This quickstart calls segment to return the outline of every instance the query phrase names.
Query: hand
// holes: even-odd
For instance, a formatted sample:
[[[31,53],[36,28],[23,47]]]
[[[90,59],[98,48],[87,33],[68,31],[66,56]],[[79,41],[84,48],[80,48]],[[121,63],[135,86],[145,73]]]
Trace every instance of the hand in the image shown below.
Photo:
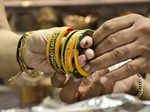
[[[100,81],[100,77],[104,75],[108,72],[109,72],[107,68],[106,70],[102,70],[95,73],[91,76],[86,78],[78,79],[76,79],[72,77],[71,78],[66,85],[62,90],[60,94],[60,98],[64,101],[68,103],[72,103],[77,101],[86,99],[97,96],[104,94],[104,88],[102,84],[101,86],[99,79]]]
[[[63,87],[64,83],[66,79],[65,75],[63,74],[56,73],[55,72],[49,64],[46,57],[46,45],[49,38],[49,35],[54,31],[52,30],[56,28],[51,28],[51,29],[35,31],[29,36],[25,42],[25,44],[23,50],[23,58],[27,66],[32,68],[36,71],[41,71],[45,73],[48,73],[53,72],[50,75],[53,73],[55,73],[54,77],[53,75],[52,81],[53,85],[57,87]],[[90,49],[91,45],[92,47],[93,42],[92,38],[88,36],[85,36],[81,41],[80,46],[85,49],[83,53],[79,56],[79,60],[81,65],[84,65],[84,62],[90,60],[88,59],[92,59],[94,56],[95,55],[93,50]],[[63,44],[63,41],[62,42]],[[82,61],[83,60],[85,61]]]
[[[94,44],[97,46],[95,50],[95,54],[96,58],[90,61],[88,65],[90,69],[91,73],[92,72],[102,69],[107,68],[113,65],[128,59],[134,59],[123,66],[107,74],[103,77],[101,78],[101,82],[104,86],[129,77],[139,72],[148,73],[150,72],[150,43],[149,39],[150,31],[150,19],[147,18],[140,15],[134,14],[124,16],[115,18],[106,22],[95,32],[94,37]]]

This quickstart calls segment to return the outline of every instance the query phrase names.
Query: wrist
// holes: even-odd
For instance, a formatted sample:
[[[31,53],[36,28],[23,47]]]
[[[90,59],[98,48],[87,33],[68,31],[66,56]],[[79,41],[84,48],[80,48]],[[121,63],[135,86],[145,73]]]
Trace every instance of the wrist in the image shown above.
[[[137,82],[139,82],[139,78],[136,76],[134,76],[133,82],[131,87],[128,93],[132,95],[136,96],[138,92],[138,87],[139,83]]]

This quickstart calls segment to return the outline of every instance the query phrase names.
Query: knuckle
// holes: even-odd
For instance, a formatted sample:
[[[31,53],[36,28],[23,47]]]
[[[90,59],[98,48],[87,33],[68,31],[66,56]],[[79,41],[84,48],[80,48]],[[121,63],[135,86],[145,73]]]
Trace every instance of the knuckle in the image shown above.
[[[104,23],[102,27],[104,31],[105,30],[113,30],[113,27],[112,22],[108,21]]]
[[[147,46],[141,46],[140,49],[141,53],[143,54],[148,52],[149,54],[150,50]]]
[[[111,35],[113,36],[108,37],[106,40],[107,45],[116,45],[114,44],[118,41],[115,39],[115,35]]]
[[[140,25],[137,27],[137,32],[146,33],[150,33],[150,29],[149,25],[145,23],[146,24]]]
[[[143,16],[140,15],[135,13],[130,14],[128,15],[132,18],[136,18],[134,19],[136,20],[143,17]]]
[[[128,74],[133,74],[137,73],[138,67],[137,66],[132,64],[133,63],[127,63],[125,67],[125,72]]]
[[[124,56],[124,54],[121,50],[115,49],[117,50],[114,50],[112,54],[112,58],[114,58],[116,60],[121,61]]]

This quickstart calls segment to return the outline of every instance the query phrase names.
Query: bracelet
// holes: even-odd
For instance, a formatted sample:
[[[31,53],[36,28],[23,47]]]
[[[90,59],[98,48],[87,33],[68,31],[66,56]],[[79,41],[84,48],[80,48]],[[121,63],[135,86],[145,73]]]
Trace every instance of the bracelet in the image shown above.
[[[67,73],[67,70],[65,62],[65,52],[67,43],[69,40],[73,35],[73,34],[77,32],[77,30],[70,32],[67,36],[62,46],[61,53],[61,60],[62,66],[65,72]]]
[[[144,81],[142,77],[140,77],[138,83],[138,90],[137,97],[140,98],[141,98],[144,92]]]
[[[17,58],[18,63],[22,72],[24,72],[33,78],[43,75],[43,72],[37,72],[33,71],[33,68],[28,67],[25,63],[23,59],[23,48],[25,44],[25,40],[32,34],[32,32],[28,32],[24,34],[20,39],[18,43],[16,56]]]
[[[69,72],[69,74],[73,72],[75,68],[74,67],[72,62],[74,47],[75,49],[75,44],[80,35],[79,31],[80,32],[79,30],[78,32],[74,33],[70,39],[67,43],[65,51],[64,60],[65,60],[65,64],[67,72],[68,74]]]
[[[58,66],[56,62],[55,52],[55,48],[56,40],[59,34],[59,31],[55,31],[54,33],[53,31],[53,35],[52,33],[49,41],[50,41],[49,50],[48,48],[49,58],[50,62],[55,70],[58,72],[60,72]]]
[[[84,31],[80,36],[76,43],[74,55],[75,63],[76,68],[79,73],[80,74],[85,77],[87,77],[91,75],[90,73],[84,71],[80,65],[78,60],[79,54],[80,48],[81,50],[80,46],[80,42],[85,35],[87,35],[91,36],[93,33],[93,31],[88,29],[86,30],[84,30]]]
[[[61,31],[57,38],[55,46],[55,58],[56,56],[55,60],[56,58],[56,63],[58,67],[58,71],[63,72],[65,71],[63,70],[62,65],[60,59],[60,49],[62,38],[63,38],[67,35],[72,31],[75,29],[72,28],[62,27],[62,30],[64,31]]]

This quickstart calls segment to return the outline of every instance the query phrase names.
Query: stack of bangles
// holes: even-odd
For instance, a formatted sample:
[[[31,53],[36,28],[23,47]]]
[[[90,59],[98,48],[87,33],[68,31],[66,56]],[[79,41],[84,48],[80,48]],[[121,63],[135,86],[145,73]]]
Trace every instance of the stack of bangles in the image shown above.
[[[75,76],[76,78],[80,78],[90,76],[91,74],[84,71],[80,65],[78,59],[80,52],[82,52],[82,50],[80,47],[80,41],[81,41],[83,37],[87,36],[87,35],[92,37],[93,32],[94,31],[89,29],[81,30],[76,30],[72,28],[62,27],[60,27],[60,29],[53,32],[49,37],[49,39],[47,43],[46,53],[50,66],[56,71],[60,73],[62,73]],[[62,39],[64,40],[63,44],[61,46]]]
[[[73,29],[75,28],[62,27],[57,28],[59,27],[53,29],[51,35],[50,33],[49,38],[47,42],[46,51],[46,56],[50,66],[52,68],[57,72],[66,75],[73,76],[77,78],[87,77],[91,75],[93,74],[84,71],[79,63],[79,62],[78,58],[81,53],[83,50],[80,46],[80,41],[84,38],[82,37],[88,36],[92,37],[94,31],[89,29],[79,30]],[[44,73],[40,72],[34,72],[32,71],[33,69],[26,66],[22,57],[23,46],[24,46],[26,38],[30,37],[28,36],[33,32],[28,32],[30,33],[25,33],[18,43],[17,55],[17,59],[20,66],[22,72],[26,72],[28,74],[32,77],[36,77],[41,75]],[[143,92],[143,80],[140,74],[138,74],[139,79],[140,77],[138,92],[137,96],[140,97],[142,96]],[[63,44],[62,41],[62,40],[64,40]],[[94,48],[94,46],[91,47]]]

